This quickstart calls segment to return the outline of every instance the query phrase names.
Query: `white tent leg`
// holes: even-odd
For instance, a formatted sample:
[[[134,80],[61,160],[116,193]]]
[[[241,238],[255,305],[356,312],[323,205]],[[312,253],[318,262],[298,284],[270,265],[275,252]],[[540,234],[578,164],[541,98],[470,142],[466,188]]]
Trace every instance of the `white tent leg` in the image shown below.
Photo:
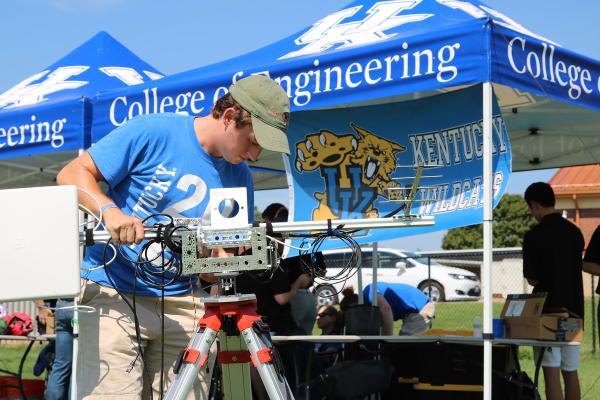
[[[73,314],[73,351],[70,384],[70,400],[77,400],[77,366],[78,358],[77,354],[78,350],[79,318],[78,311],[76,307],[78,306],[77,299],[75,299],[73,304],[75,308],[74,307]]]
[[[357,275],[357,285],[358,287],[356,288],[358,297],[358,304],[362,304],[364,303],[363,294],[362,296],[363,288],[363,276],[362,259],[361,259],[358,272]]]
[[[372,249],[372,276],[373,276],[371,289],[372,295],[372,306],[378,306],[378,297],[377,293],[378,273],[379,261],[378,246],[378,242],[374,242]],[[361,296],[361,293],[358,294]]]
[[[490,81],[483,83],[483,180],[484,196],[483,219],[483,267],[481,280],[482,284],[482,292],[484,300],[483,321],[484,355],[484,400],[492,400],[492,345],[491,338],[493,337],[492,328],[492,319],[493,315],[492,302],[492,247],[493,243],[492,238],[493,232],[492,224],[493,220],[492,207],[493,202],[492,175],[492,85]]]
[[[78,350],[79,320],[79,316],[77,306],[77,297],[75,297],[73,304],[74,304],[73,317],[72,326],[73,324],[73,341],[72,362],[71,366],[70,387],[70,396],[69,396],[71,400],[77,400],[77,393],[78,387],[77,383],[78,375]],[[81,211],[79,211],[79,222],[84,221],[84,213]],[[78,149],[78,155],[84,154],[84,149]],[[84,230],[81,227],[80,230]]]

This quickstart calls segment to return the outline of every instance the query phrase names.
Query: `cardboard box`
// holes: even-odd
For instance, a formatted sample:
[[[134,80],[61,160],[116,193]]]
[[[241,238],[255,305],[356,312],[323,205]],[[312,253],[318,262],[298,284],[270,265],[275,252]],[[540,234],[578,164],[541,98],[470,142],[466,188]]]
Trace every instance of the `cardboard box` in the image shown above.
[[[514,294],[508,295],[501,314],[501,318],[505,320],[505,337],[509,338],[528,339],[546,340],[551,341],[583,341],[583,325],[581,319],[571,314],[567,311],[554,313],[542,313],[543,307],[546,297],[546,293],[535,293],[533,294]]]

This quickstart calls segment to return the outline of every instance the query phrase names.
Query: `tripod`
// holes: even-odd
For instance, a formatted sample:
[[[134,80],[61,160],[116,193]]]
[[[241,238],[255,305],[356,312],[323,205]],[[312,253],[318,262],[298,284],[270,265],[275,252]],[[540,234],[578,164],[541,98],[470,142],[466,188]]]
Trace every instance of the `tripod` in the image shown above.
[[[234,341],[228,339],[232,336],[220,337],[223,350],[220,359],[224,370],[223,375],[225,399],[249,399],[249,384],[245,378],[248,374],[248,361],[253,363],[271,400],[293,399],[293,394],[284,376],[280,359],[273,350],[268,326],[262,322],[256,313],[256,297],[252,295],[234,295],[205,299],[205,314],[199,322],[191,339],[176,366],[174,379],[164,396],[169,400],[181,400],[188,394],[201,367],[207,365],[211,347],[222,328],[229,334],[233,332],[238,336],[236,352],[229,351]],[[220,293],[227,291],[235,293],[235,271],[265,270],[271,268],[278,259],[276,248],[267,242],[267,228],[265,224],[250,227],[237,225],[241,222],[212,221],[212,216],[219,215],[219,204],[223,201],[232,199],[224,197],[225,193],[213,193],[211,188],[211,209],[218,211],[211,214],[211,227],[203,227],[198,219],[176,219],[164,229],[158,229],[146,238],[169,239],[174,251],[181,254],[182,275],[213,273],[219,274]],[[336,220],[336,225],[354,229],[377,227],[387,227],[431,225],[433,220],[410,215],[402,219],[391,218],[358,220]],[[314,229],[332,231],[332,220],[301,223],[280,223],[268,225],[271,232],[302,232]],[[249,246],[250,250],[240,255],[224,258],[207,256],[209,250],[217,248],[236,249]],[[229,363],[243,363],[242,377],[232,377],[231,371],[236,366]],[[231,390],[231,381],[244,387],[243,396],[239,396]],[[246,210],[245,199],[238,196],[233,198],[241,205],[240,209]],[[180,245],[172,242],[171,237],[176,231],[181,238]],[[99,240],[111,235],[103,231],[100,235],[94,232],[94,239]],[[247,222],[247,215],[240,219]],[[189,227],[197,226],[195,231]]]
[[[247,350],[243,349],[243,345],[232,351],[231,346],[232,341],[227,338],[222,337],[218,358],[223,366],[223,375],[225,398],[251,399],[249,383],[244,376],[238,377],[245,389],[240,393],[239,389],[233,393],[232,378],[233,374],[228,364],[246,363],[251,362],[258,371],[260,377],[271,400],[282,400],[293,399],[293,395],[285,378],[279,358],[273,352],[268,326],[260,318],[256,312],[256,297],[252,293],[243,295],[231,295],[209,298],[205,300],[205,314],[200,320],[188,346],[183,353],[175,369],[175,378],[165,394],[165,400],[177,400],[184,399],[190,390],[200,368],[206,365],[211,347],[222,328],[228,336],[235,335],[242,339]],[[248,368],[242,368],[242,373],[248,376]]]

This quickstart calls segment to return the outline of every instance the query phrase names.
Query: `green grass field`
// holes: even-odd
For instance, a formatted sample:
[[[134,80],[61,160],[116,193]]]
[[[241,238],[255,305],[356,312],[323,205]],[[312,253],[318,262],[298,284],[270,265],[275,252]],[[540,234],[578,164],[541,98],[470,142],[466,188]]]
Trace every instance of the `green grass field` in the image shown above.
[[[21,344],[2,344],[0,347],[0,369],[16,372],[18,369],[20,360],[26,349],[27,345]],[[37,359],[39,353],[46,344],[39,342],[34,344],[26,360],[23,370],[23,377],[30,379],[34,378],[37,379],[45,379],[45,374],[38,378],[33,375],[33,367]],[[0,375],[4,375],[1,371]]]
[[[581,350],[581,363],[579,374],[582,392],[582,398],[590,400],[600,399],[600,348],[597,341],[597,353],[592,353],[591,301],[586,301],[585,337]],[[464,329],[471,329],[473,320],[476,315],[482,315],[483,307],[482,303],[466,302],[462,303],[437,303],[436,317],[432,326],[436,329],[455,330]],[[21,357],[25,349],[24,345],[1,345],[0,350],[0,369],[16,371]],[[534,371],[534,365],[531,347],[522,347],[519,356],[521,366],[533,379]],[[35,343],[24,366],[24,378],[33,378],[33,366],[39,352],[45,344]],[[502,302],[494,303],[494,316],[498,318],[502,307]],[[540,393],[545,400],[543,377],[540,375]],[[396,322],[393,332],[398,332],[400,328],[400,322]],[[315,328],[314,334],[319,334],[318,329]]]

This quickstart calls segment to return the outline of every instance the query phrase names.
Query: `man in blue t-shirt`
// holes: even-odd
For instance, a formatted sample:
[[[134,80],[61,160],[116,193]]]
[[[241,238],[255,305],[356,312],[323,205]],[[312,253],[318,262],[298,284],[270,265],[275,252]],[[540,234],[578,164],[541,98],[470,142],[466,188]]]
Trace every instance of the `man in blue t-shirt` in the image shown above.
[[[435,305],[429,298],[418,289],[409,285],[398,283],[393,283],[377,282],[377,305],[382,313],[383,321],[383,335],[392,335],[393,326],[393,322],[401,319],[403,322],[399,335],[414,335],[423,332],[431,327],[431,322],[434,317],[435,311]],[[363,289],[364,302],[367,304],[373,304],[372,298],[373,291],[370,283]]]
[[[233,187],[247,187],[249,211],[254,209],[252,176],[245,161],[257,159],[263,149],[290,154],[286,133],[290,112],[288,95],[276,82],[265,76],[251,76],[238,81],[229,88],[229,93],[218,100],[208,116],[198,117],[169,114],[150,115],[133,119],[112,132],[64,168],[56,178],[59,185],[75,185],[89,193],[78,196],[81,204],[102,217],[104,226],[120,249],[112,262],[114,252],[104,244],[97,244],[87,248],[82,268],[83,288],[78,302],[95,308],[97,313],[79,315],[78,389],[77,398],[103,398],[108,396],[136,399],[154,394],[155,398],[160,398],[161,355],[164,355],[165,389],[173,376],[173,368],[180,351],[184,349],[204,309],[197,297],[207,294],[198,285],[197,277],[182,276],[178,278],[166,272],[164,280],[174,282],[164,287],[164,331],[160,322],[162,289],[149,283],[135,272],[132,260],[136,260],[144,238],[144,225],[149,226],[162,219],[155,214],[167,214],[177,217],[203,217],[208,211],[210,188]],[[190,393],[190,398],[206,398],[208,382],[204,381]],[[104,179],[110,188],[105,194],[98,184]],[[152,259],[161,249],[150,249],[145,256]],[[138,360],[140,344],[143,349],[143,362]],[[135,305],[135,316],[131,309],[127,303]],[[162,350],[160,337],[165,336]]]

